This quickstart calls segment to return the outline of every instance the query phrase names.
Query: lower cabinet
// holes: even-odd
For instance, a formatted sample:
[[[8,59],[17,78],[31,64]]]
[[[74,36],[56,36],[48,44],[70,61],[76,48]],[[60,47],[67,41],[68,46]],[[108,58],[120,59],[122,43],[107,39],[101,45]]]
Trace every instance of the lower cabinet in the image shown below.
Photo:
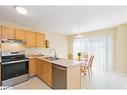
[[[41,69],[40,71],[41,67],[41,60],[39,59],[37,59],[36,70],[36,74],[40,79],[41,73],[40,74]]]
[[[37,59],[36,58],[33,58],[29,59],[29,76],[32,77],[36,75],[36,69]]]
[[[51,63],[44,61],[43,60],[44,65],[43,63],[44,68],[43,79],[48,85],[52,86],[52,63]]]
[[[74,68],[66,68],[62,66],[55,65],[49,62],[42,59],[36,58],[31,58],[33,59],[29,59],[29,75],[31,76],[35,76],[35,75],[39,77],[40,79],[46,83],[51,87],[57,89],[80,89],[81,87],[81,78],[80,69],[80,65],[74,66],[72,67]]]
[[[36,65],[37,75],[38,77],[50,86],[52,86],[52,63],[50,63],[46,61],[39,59],[37,59],[37,65],[36,63],[37,67]]]

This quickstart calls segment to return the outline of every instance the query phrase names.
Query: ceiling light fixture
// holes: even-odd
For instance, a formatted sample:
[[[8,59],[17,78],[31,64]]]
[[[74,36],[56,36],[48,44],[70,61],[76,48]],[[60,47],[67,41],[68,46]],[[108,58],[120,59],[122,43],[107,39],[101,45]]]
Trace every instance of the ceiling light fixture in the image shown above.
[[[84,36],[80,34],[77,34],[75,37],[76,39],[80,39],[85,37]],[[80,33],[80,26],[77,28],[79,29],[79,33]]]
[[[14,7],[19,14],[26,15],[28,12],[25,8],[16,6]]]
[[[78,34],[74,37],[77,39],[85,38],[84,37],[84,36],[80,34]]]

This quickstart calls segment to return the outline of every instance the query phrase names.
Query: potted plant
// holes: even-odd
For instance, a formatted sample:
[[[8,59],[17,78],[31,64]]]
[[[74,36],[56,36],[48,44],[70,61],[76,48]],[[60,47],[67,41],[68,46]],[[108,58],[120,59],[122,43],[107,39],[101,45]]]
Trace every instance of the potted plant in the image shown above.
[[[80,52],[76,55],[78,55],[78,60],[80,60],[81,52]]]

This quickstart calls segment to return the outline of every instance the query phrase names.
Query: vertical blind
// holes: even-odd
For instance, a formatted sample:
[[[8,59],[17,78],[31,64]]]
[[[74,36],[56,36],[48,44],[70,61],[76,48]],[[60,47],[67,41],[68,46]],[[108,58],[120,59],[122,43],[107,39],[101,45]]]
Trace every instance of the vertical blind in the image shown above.
[[[91,55],[94,55],[93,67],[95,70],[99,70],[112,71],[112,65],[113,61],[112,63],[113,53],[113,37],[111,36],[107,36],[103,37],[94,37],[84,38],[78,39],[74,39],[73,44],[73,55],[75,59],[77,57],[77,53],[79,52],[83,52],[84,50],[88,52],[90,56]]]

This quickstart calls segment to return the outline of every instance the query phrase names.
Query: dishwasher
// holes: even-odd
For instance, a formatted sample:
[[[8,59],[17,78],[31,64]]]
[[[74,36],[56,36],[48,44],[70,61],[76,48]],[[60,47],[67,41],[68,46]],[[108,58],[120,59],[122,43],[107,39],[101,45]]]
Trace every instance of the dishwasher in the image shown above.
[[[67,68],[66,67],[54,64],[53,65],[53,69],[52,67],[53,73],[52,77],[53,79],[53,89],[67,89]]]

